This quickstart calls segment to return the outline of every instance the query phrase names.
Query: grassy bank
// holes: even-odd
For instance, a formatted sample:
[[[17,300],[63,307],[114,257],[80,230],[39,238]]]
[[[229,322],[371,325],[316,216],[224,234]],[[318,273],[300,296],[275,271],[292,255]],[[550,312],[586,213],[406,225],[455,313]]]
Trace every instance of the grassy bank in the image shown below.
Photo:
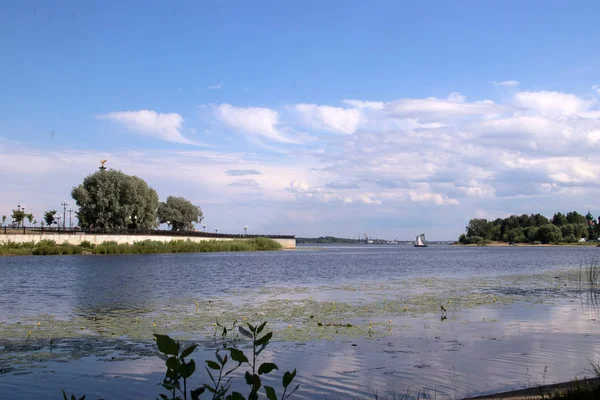
[[[274,240],[265,238],[253,238],[248,239],[222,240],[224,241],[210,240],[198,242],[193,242],[189,240],[176,240],[168,242],[148,241],[137,242],[133,244],[119,244],[115,242],[106,242],[97,245],[87,242],[82,242],[79,246],[65,243],[59,244],[50,240],[46,240],[35,243],[31,242],[25,243],[12,243],[0,244],[0,255],[62,255],[85,254],[141,254],[219,252],[254,251],[279,250],[283,247]]]

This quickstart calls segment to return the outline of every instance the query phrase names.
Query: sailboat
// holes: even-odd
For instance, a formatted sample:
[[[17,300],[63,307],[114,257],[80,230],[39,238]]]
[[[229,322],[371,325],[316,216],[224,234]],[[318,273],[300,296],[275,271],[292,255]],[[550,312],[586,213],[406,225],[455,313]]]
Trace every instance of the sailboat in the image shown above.
[[[425,239],[425,235],[424,233],[417,236],[413,244],[414,244],[414,247],[428,247],[427,243]]]

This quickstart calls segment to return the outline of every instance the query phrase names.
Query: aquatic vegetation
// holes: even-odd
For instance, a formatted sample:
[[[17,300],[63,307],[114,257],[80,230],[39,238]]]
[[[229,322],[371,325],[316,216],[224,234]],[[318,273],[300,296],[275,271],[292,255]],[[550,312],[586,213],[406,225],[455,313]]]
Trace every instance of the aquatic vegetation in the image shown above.
[[[205,368],[213,384],[204,384],[197,388],[190,391],[190,399],[196,400],[207,391],[212,394],[212,400],[221,399],[238,400],[246,398],[240,393],[234,391],[230,393],[232,374],[245,364],[251,369],[246,371],[244,375],[245,381],[250,390],[247,400],[258,399],[259,390],[263,388],[268,400],[278,399],[274,387],[262,385],[261,376],[279,369],[277,364],[268,362],[258,365],[257,358],[268,345],[272,337],[272,331],[261,335],[267,323],[266,321],[256,327],[246,322],[247,329],[242,326],[238,327],[239,332],[244,336],[250,339],[252,346],[252,354],[249,359],[243,351],[231,346],[225,351],[215,351],[216,361],[207,359]],[[170,397],[164,394],[160,394],[161,399],[166,400],[182,399],[178,394],[182,394],[184,400],[188,399],[187,381],[193,374],[196,368],[194,360],[186,362],[185,358],[191,355],[198,346],[193,344],[180,352],[180,344],[168,336],[155,334],[157,344],[160,352],[167,358],[165,363],[167,370],[164,380],[160,385],[169,391]],[[288,393],[288,389],[296,376],[296,369],[291,372],[285,372],[282,379],[283,392],[280,398],[286,400],[299,388],[299,384]],[[238,365],[229,366],[229,359]],[[228,333],[225,327],[223,337]]]
[[[600,277],[600,262],[595,254],[583,258],[580,263],[579,274],[579,279],[580,283],[586,283],[592,286],[596,285],[599,281]]]
[[[149,240],[137,242],[133,244],[119,244],[115,242],[106,242],[96,245],[86,241],[78,245],[72,245],[67,243],[59,244],[51,240],[43,240],[37,243],[9,243],[0,244],[0,255],[61,255],[86,254],[142,254],[175,253],[222,252],[257,251],[263,251],[280,250],[283,246],[271,239],[259,237],[259,238],[227,240],[209,240],[198,242],[187,240],[175,240],[168,242],[153,241]]]

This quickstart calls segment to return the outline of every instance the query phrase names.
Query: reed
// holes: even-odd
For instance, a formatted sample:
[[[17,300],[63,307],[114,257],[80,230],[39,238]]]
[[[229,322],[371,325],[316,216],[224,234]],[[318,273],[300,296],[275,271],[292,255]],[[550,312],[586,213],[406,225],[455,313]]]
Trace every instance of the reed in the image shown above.
[[[198,242],[187,240],[175,240],[168,242],[163,242],[147,240],[130,244],[121,244],[114,242],[107,242],[97,245],[84,241],[79,246],[65,243],[61,244],[48,240],[41,241],[37,243],[30,242],[24,243],[14,243],[10,242],[0,245],[0,255],[63,255],[86,254],[142,254],[175,253],[222,252],[244,252],[280,250],[283,246],[271,239],[259,237],[260,238],[225,240],[221,241],[215,240],[209,240]]]

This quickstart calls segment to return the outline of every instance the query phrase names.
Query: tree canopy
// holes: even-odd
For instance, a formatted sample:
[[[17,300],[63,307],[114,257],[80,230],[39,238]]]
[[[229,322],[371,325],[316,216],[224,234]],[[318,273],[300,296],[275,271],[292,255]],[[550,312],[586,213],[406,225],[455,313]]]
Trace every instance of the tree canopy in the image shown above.
[[[538,242],[543,243],[574,242],[582,238],[596,240],[600,235],[600,225],[593,223],[589,226],[585,216],[574,211],[566,214],[556,213],[551,220],[540,214],[526,215],[512,215],[504,219],[498,218],[492,221],[485,219],[478,218],[470,220],[465,233],[460,236],[459,242],[467,244],[472,243],[482,243],[487,240],[521,243],[529,243]]]
[[[56,215],[57,211],[55,210],[49,210],[44,213],[44,220],[47,225],[50,226],[56,222]]]
[[[87,176],[79,186],[73,188],[72,196],[79,208],[77,214],[80,226],[84,228],[118,229],[151,229],[158,226],[157,216],[158,196],[155,190],[148,186],[146,182],[139,177],[127,175],[120,171],[112,170],[102,170]]]
[[[169,196],[166,202],[161,202],[158,207],[158,219],[160,223],[168,223],[173,231],[185,231],[194,229],[194,223],[200,223],[203,217],[203,213],[200,207],[194,205],[188,200],[182,197],[177,197]]]

